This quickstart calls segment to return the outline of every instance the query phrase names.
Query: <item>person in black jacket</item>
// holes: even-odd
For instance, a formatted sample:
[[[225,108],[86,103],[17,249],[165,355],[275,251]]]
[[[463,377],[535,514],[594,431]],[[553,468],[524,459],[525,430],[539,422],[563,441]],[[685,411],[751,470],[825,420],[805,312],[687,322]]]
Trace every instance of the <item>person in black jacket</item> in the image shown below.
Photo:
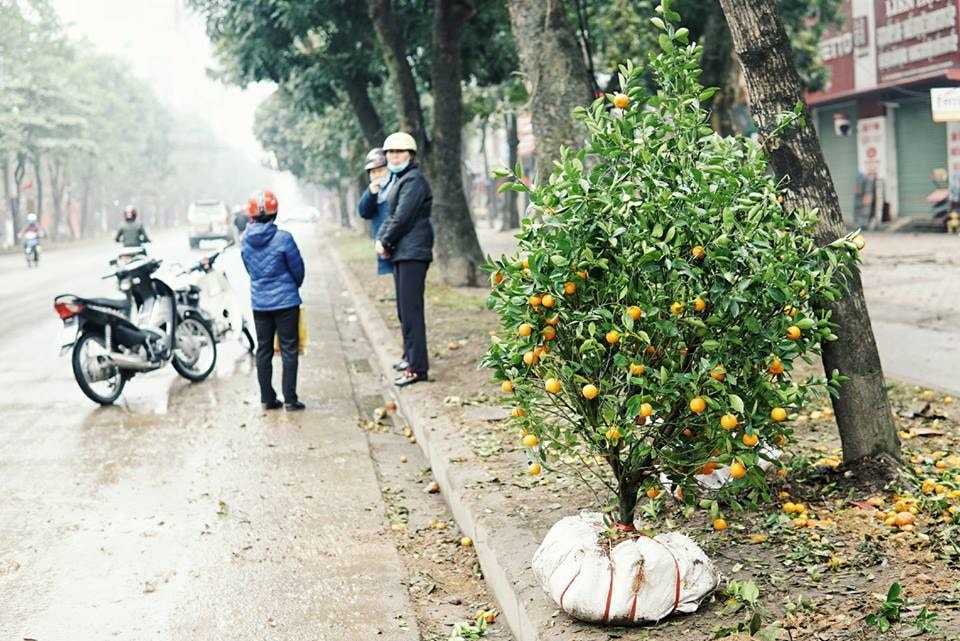
[[[424,295],[426,274],[433,255],[434,232],[431,221],[432,190],[415,161],[417,147],[414,138],[403,131],[389,135],[383,145],[391,178],[388,188],[388,215],[377,233],[376,249],[379,256],[391,259],[397,282],[398,307],[400,312],[405,360],[394,367],[402,372],[394,381],[400,387],[427,380],[429,368],[424,309]]]

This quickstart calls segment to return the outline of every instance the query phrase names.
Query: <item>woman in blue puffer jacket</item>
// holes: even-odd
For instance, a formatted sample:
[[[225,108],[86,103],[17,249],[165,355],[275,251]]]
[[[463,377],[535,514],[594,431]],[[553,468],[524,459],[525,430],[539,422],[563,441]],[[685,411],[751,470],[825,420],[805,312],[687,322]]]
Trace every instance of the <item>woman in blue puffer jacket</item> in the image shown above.
[[[298,365],[300,297],[299,289],[303,282],[305,273],[304,263],[296,243],[289,232],[278,229],[274,222],[278,212],[278,201],[271,191],[261,191],[251,197],[248,204],[248,215],[251,221],[243,235],[241,256],[251,281],[251,299],[257,336],[256,364],[262,408],[269,410],[279,409],[282,405],[288,411],[304,410],[305,406],[298,399],[296,389]],[[279,401],[272,384],[272,363],[275,334],[278,338],[282,362],[282,380],[283,402]]]

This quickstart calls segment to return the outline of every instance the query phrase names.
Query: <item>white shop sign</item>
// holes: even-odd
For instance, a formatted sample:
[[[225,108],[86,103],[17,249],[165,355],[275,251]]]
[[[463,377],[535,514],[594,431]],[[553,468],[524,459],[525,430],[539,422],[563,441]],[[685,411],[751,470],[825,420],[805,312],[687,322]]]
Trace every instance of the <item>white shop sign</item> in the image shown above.
[[[948,88],[934,88],[930,90],[931,100],[932,117],[934,122],[947,122],[960,121],[960,87],[950,87]]]

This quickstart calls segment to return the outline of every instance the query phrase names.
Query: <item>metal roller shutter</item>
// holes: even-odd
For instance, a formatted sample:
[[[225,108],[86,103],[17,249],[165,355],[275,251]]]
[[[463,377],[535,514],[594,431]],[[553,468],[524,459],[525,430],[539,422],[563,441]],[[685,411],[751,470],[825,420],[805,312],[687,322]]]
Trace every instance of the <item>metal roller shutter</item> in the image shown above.
[[[857,122],[857,109],[854,103],[836,107],[819,109],[817,116],[818,131],[821,145],[839,200],[844,220],[851,227],[854,223],[854,203],[857,186],[857,140],[856,136]],[[850,119],[852,133],[848,136],[836,136],[834,129],[834,117],[835,113],[843,113]]]
[[[935,188],[930,175],[933,168],[947,168],[947,149],[946,124],[932,122],[930,97],[901,102],[895,116],[896,140],[898,159],[899,207],[898,216],[921,217],[931,217],[931,205],[924,200]]]

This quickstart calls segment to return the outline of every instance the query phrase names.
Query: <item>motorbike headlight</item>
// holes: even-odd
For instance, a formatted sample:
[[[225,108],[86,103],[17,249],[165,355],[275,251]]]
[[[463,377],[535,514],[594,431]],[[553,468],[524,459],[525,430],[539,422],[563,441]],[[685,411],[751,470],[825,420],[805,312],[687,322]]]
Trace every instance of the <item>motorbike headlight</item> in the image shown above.
[[[119,289],[124,292],[131,290],[131,284],[129,279],[123,279],[119,281]]]

